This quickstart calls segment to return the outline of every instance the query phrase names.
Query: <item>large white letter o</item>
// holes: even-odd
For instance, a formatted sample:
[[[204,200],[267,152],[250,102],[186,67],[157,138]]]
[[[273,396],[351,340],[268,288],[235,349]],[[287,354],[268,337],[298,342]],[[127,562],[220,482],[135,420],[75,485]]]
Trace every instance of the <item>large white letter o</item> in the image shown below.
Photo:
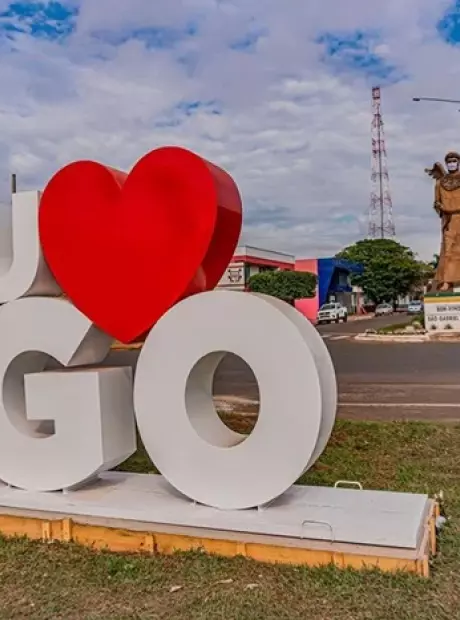
[[[292,307],[266,296],[224,291],[214,291],[188,298],[171,309],[153,328],[142,349],[137,366],[134,390],[134,403],[138,426],[145,446],[154,463],[169,482],[182,493],[198,502],[223,509],[242,509],[265,504],[285,492],[314,462],[326,445],[335,418],[336,388],[334,370],[326,348],[314,327]],[[212,382],[216,367],[227,351],[239,355],[252,369],[259,383],[260,401],[259,418],[253,431],[247,438],[228,429],[216,415],[212,398]]]

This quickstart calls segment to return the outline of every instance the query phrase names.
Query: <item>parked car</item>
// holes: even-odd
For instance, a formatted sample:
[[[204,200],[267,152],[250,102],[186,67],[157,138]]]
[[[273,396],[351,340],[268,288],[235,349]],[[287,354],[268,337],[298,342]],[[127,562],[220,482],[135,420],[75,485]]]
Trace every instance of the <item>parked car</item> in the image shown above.
[[[322,305],[318,312],[317,317],[317,324],[330,323],[332,322],[339,323],[341,319],[343,322],[347,322],[348,317],[348,313],[347,308],[338,302],[334,302],[328,303]]]
[[[380,316],[389,315],[393,314],[394,309],[392,305],[387,303],[384,303],[377,305],[375,311],[375,316]]]
[[[408,313],[411,314],[419,314],[424,311],[423,310],[423,305],[421,301],[413,301],[409,303],[408,308]]]

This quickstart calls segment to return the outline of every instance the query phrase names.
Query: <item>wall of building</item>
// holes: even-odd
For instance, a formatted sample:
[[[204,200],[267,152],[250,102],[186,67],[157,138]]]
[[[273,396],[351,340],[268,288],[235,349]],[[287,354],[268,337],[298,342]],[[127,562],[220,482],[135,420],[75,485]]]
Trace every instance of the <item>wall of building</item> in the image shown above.
[[[293,255],[275,251],[263,249],[252,246],[238,246],[235,251],[234,256],[232,260],[243,260],[255,264],[271,266],[278,268],[290,269],[294,269],[295,261],[295,256]]]
[[[349,313],[361,312],[362,298],[357,290],[353,290],[350,281],[350,269],[356,269],[357,266],[342,260],[334,258],[323,258],[321,259],[302,259],[296,260],[295,268],[298,271],[314,273],[317,277],[318,283],[315,297],[311,299],[304,299],[296,301],[296,306],[301,313],[312,321],[316,320],[317,313],[321,305],[330,301],[336,301],[341,303],[348,308]]]
[[[245,272],[245,263],[241,261],[232,261],[224,273],[218,285],[219,288],[224,288],[230,290],[244,290],[246,281]]]
[[[318,287],[317,285],[316,293],[313,298],[300,299],[295,301],[295,307],[307,318],[312,321],[316,321],[316,318],[319,307],[319,302]],[[311,273],[318,276],[318,259],[298,259],[295,263],[295,270],[298,271]]]
[[[267,270],[293,270],[295,265],[295,257],[288,254],[255,248],[251,246],[239,246],[236,250],[231,262],[226,270],[219,283],[217,288],[223,288],[227,290],[245,290],[248,284],[250,277]]]

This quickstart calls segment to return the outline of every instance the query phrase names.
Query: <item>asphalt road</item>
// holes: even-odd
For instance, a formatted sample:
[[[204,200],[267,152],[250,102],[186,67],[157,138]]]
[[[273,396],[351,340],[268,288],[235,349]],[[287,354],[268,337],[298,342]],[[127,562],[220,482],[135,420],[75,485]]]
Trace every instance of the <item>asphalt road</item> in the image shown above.
[[[324,339],[332,357],[339,379],[364,383],[374,382],[383,383],[441,383],[448,384],[460,382],[460,344],[447,342],[441,343],[394,343],[366,342],[351,340],[335,340],[331,339]]]
[[[339,387],[339,415],[356,419],[413,419],[453,421],[460,423],[460,343],[367,343],[353,340],[354,335],[370,328],[375,328],[404,321],[404,316],[396,315],[342,324],[321,326],[319,330],[331,354],[336,370]],[[235,403],[235,409],[244,409],[246,401],[257,401],[259,396],[257,384],[253,375],[243,361],[229,354],[224,359],[216,373],[214,384],[214,395],[219,400],[230,397]],[[117,351],[110,354],[106,361],[106,365],[136,365],[138,352]],[[255,406],[248,404],[249,410]]]

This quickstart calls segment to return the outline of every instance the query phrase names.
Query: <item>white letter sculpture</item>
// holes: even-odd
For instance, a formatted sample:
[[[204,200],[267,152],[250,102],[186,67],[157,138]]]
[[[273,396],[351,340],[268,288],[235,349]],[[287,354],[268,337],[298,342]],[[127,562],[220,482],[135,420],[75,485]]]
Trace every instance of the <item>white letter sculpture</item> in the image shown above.
[[[0,308],[0,479],[12,486],[34,491],[71,489],[124,461],[136,450],[135,419],[149,455],[162,474],[178,491],[195,501],[220,509],[242,509],[263,505],[283,494],[318,458],[327,444],[335,421],[337,394],[335,374],[329,353],[316,329],[292,307],[272,297],[238,292],[214,291],[191,296],[171,308],[153,327],[140,354],[133,388],[130,368],[87,368],[104,360],[113,341],[67,301],[43,297],[60,291],[43,259],[37,232],[38,192],[13,195],[13,255],[0,262],[0,302],[8,302]],[[249,437],[233,432],[220,420],[214,408],[212,392],[215,371],[227,351],[237,355],[250,365],[259,384],[260,408],[257,424]],[[68,369],[46,370],[50,357]]]
[[[132,404],[132,381],[130,368],[108,368],[42,372],[51,356],[65,366],[78,366],[97,363],[103,360],[109,351],[112,339],[98,330],[87,318],[65,300],[38,298],[28,298],[12,302],[0,308],[0,383],[2,387],[0,397],[0,479],[11,485],[29,490],[46,491],[74,488],[101,472],[117,465],[130,456],[136,449],[135,425]]]
[[[337,391],[334,371],[328,351],[315,328],[291,306],[267,296],[215,290],[186,299],[167,312],[151,331],[140,354],[135,380],[134,403],[138,426],[146,448],[154,463],[169,482],[182,493],[200,503],[223,509],[242,509],[265,504],[285,492],[317,459],[327,444],[335,420]],[[260,395],[260,411],[256,426],[248,438],[233,432],[220,421],[214,408],[212,397],[213,375],[226,352],[238,355],[252,368],[258,382]]]
[[[52,296],[60,293],[60,288],[49,271],[43,257],[38,234],[38,214],[40,199],[40,192],[32,191],[12,194],[12,229],[9,243],[3,243],[0,247],[0,304],[12,301],[27,296]]]

